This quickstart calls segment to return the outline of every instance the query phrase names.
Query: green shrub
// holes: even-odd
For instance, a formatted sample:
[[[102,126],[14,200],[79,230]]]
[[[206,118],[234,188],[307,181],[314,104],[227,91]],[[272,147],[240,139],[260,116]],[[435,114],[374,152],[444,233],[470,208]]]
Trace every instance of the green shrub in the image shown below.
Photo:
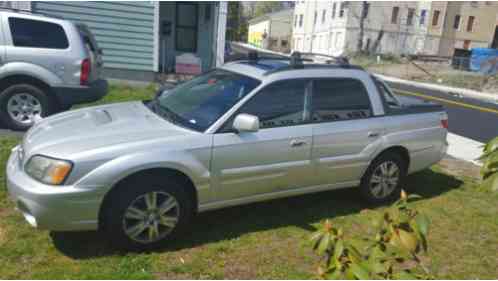
[[[483,155],[478,159],[482,161],[483,165],[480,172],[483,180],[482,182],[482,186],[485,190],[498,191],[498,136],[485,145],[483,149]]]
[[[428,269],[421,260],[422,255],[427,252],[427,236],[429,225],[428,217],[409,207],[408,200],[417,196],[407,196],[403,190],[401,199],[396,202],[377,219],[373,221],[374,234],[359,240],[348,238],[344,235],[342,228],[336,228],[329,221],[325,222],[321,228],[312,235],[313,250],[322,257],[318,272],[319,277],[325,279],[426,279],[432,277]]]

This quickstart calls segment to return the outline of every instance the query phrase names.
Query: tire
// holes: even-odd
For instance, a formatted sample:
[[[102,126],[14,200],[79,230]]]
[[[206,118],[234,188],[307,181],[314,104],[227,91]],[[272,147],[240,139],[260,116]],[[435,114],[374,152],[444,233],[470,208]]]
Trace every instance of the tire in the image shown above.
[[[363,198],[368,202],[374,204],[380,204],[392,201],[399,197],[401,186],[406,176],[407,170],[407,162],[400,154],[393,152],[387,152],[382,154],[375,158],[372,162],[365,173],[361,181],[360,188],[360,192]]]
[[[104,211],[105,213],[103,225],[103,229],[112,244],[118,248],[132,250],[149,250],[165,246],[187,227],[194,214],[194,207],[191,198],[183,186],[181,182],[174,179],[167,181],[152,180],[139,177],[126,182],[110,195],[111,197]],[[171,206],[171,203],[176,203],[175,207],[169,210],[164,214],[168,219],[164,220],[169,226],[164,225],[159,222],[158,212],[162,208],[156,208],[156,211],[144,216],[135,210],[136,208],[142,212],[147,212],[147,204],[146,200],[155,197],[150,194],[155,194],[156,202],[156,206],[165,206],[164,203],[168,201],[167,206]],[[157,225],[157,232],[150,229],[155,229]],[[176,225],[173,221],[176,216]],[[150,235],[155,235],[153,240]],[[132,213],[130,206],[134,208]],[[147,186],[143,185],[147,182]]]
[[[50,103],[50,99],[47,93],[35,86],[28,84],[17,84],[8,87],[0,93],[0,118],[4,124],[4,125],[13,130],[18,130],[22,131],[26,130],[33,125],[34,122],[33,117],[36,115],[42,117],[47,116],[51,114],[53,105]]]

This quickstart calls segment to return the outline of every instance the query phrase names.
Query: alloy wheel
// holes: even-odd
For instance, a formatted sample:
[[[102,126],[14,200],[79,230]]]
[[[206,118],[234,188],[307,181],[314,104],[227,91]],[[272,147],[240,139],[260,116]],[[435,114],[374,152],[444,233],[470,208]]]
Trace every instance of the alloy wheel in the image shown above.
[[[17,122],[24,125],[28,125],[32,124],[37,117],[41,117],[42,113],[42,106],[39,100],[34,96],[28,93],[17,93],[10,97],[7,103],[7,111],[10,117]]]
[[[143,244],[147,244],[159,241],[168,235],[175,227],[178,222],[180,214],[180,208],[176,198],[166,192],[158,191],[154,191],[142,195],[138,197],[129,205],[124,214],[122,223],[125,234],[132,240]]]
[[[371,176],[369,185],[371,192],[373,196],[380,199],[388,197],[395,189],[400,179],[400,169],[396,163],[392,161],[386,161],[377,166]]]

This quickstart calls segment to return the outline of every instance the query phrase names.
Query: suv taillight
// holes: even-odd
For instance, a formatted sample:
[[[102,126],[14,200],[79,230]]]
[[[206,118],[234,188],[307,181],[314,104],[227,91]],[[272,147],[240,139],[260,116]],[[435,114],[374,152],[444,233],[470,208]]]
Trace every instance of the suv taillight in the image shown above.
[[[441,122],[441,124],[443,128],[448,129],[448,119],[442,119]]]
[[[83,60],[81,64],[80,85],[84,85],[88,84],[89,77],[91,69],[91,64],[90,59],[87,58]]]

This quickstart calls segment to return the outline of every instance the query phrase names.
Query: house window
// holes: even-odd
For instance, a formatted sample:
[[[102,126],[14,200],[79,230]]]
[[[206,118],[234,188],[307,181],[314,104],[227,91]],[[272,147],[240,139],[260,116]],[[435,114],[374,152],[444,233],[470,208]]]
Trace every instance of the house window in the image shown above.
[[[456,30],[458,30],[460,27],[461,16],[460,15],[456,15],[454,21],[453,28]]]
[[[332,19],[333,19],[335,18],[337,5],[335,4],[338,4],[334,2],[332,6]]]
[[[469,18],[467,24],[467,32],[472,32],[473,30],[475,18],[474,16],[469,16]]]
[[[340,5],[339,17],[342,18],[344,15],[345,4],[343,1]]]
[[[413,20],[415,12],[415,9],[413,8],[409,8],[408,11],[407,20],[406,22],[407,26],[411,26],[413,24]]]
[[[198,6],[196,3],[178,2],[176,5],[176,17],[175,24],[176,22],[175,35],[176,49],[177,51],[194,53],[197,52],[197,45],[198,21]]]
[[[326,12],[325,8],[322,12],[322,23],[325,23],[326,16]]]
[[[437,26],[439,21],[440,12],[439,10],[435,10],[433,14],[432,23],[433,26]]]
[[[396,24],[398,19],[399,11],[399,7],[393,7],[392,11],[391,22],[391,23]]]
[[[303,14],[299,15],[299,27],[302,27],[303,23]]]
[[[420,25],[424,25],[425,23],[426,16],[427,12],[427,10],[423,9],[422,11],[421,9],[420,19],[419,23]]]
[[[364,3],[364,4],[362,12],[362,18],[367,18],[368,16],[369,11],[370,3]]]

